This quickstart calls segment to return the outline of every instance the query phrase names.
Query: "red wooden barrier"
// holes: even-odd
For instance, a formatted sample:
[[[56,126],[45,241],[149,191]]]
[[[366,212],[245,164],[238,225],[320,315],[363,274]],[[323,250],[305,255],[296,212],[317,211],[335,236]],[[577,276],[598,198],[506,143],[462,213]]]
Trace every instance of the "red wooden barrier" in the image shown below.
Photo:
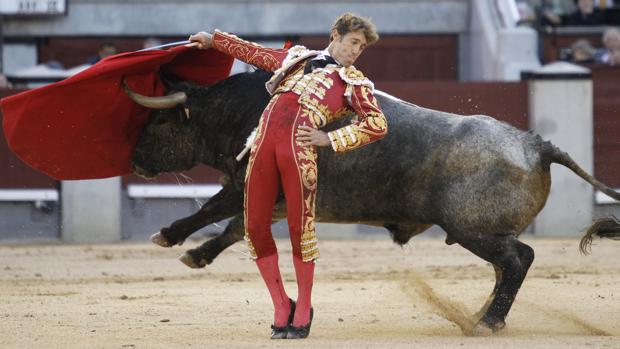
[[[603,182],[616,188],[620,188],[620,67],[594,66],[591,67],[593,75],[594,103],[594,159],[595,177]]]

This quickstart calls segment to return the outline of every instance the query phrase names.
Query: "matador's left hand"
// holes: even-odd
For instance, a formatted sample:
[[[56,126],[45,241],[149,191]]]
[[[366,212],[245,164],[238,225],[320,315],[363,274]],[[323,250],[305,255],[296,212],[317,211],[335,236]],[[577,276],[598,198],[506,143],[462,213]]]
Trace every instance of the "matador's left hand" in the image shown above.
[[[331,143],[326,133],[320,130],[307,126],[298,126],[296,137],[297,141],[301,143],[302,145],[307,146],[313,145],[322,147],[331,145]]]

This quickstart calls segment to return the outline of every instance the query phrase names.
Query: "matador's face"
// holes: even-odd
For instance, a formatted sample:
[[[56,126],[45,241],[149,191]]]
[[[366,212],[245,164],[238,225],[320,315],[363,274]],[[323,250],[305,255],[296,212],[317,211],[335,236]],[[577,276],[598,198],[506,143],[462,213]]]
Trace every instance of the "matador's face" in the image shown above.
[[[328,49],[332,57],[341,64],[346,67],[351,66],[361,54],[368,44],[365,36],[363,30],[346,33],[345,35],[340,35],[335,29],[332,33],[333,39]]]

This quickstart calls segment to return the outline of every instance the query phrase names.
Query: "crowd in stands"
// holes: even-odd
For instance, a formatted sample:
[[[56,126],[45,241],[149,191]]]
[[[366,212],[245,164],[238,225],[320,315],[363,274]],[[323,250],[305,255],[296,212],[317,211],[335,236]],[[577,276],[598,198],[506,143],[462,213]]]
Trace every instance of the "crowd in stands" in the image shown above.
[[[586,26],[591,27],[597,26],[602,28],[602,41],[603,47],[596,47],[586,38],[576,40],[570,47],[561,48],[560,59],[572,61],[581,64],[604,64],[616,66],[620,66],[620,15],[620,0],[517,0],[517,4],[522,19],[521,24],[530,25],[541,32],[548,32],[550,28],[569,26],[574,27]]]
[[[99,47],[97,54],[87,59],[86,64],[90,64],[91,65],[95,64],[104,58],[116,54],[118,50],[115,44],[111,42],[103,42]]]
[[[620,7],[619,0],[516,0],[521,16],[523,22],[529,22],[536,26],[584,26],[620,25]]]
[[[77,66],[74,62],[69,66],[54,58],[47,59],[35,66],[27,67],[14,71],[8,77],[4,74],[0,72],[0,89],[38,87],[42,83],[36,82],[31,84],[29,80],[44,79],[47,81],[55,81],[63,79],[79,72],[97,63],[105,58],[116,54],[122,51],[115,41],[102,40],[99,45],[96,51],[91,55],[85,56],[84,50],[76,56],[84,58]],[[139,47],[133,39],[129,44],[126,42],[120,46],[130,50],[149,49],[161,45],[163,41],[154,37],[147,37],[141,43]],[[54,52],[49,56],[54,57]]]
[[[602,41],[604,46],[603,48],[597,48],[592,45],[588,39],[579,39],[572,44],[568,50],[569,55],[562,58],[581,64],[591,64],[595,63],[606,64],[614,66],[620,66],[620,30],[616,28],[609,28],[603,35]]]

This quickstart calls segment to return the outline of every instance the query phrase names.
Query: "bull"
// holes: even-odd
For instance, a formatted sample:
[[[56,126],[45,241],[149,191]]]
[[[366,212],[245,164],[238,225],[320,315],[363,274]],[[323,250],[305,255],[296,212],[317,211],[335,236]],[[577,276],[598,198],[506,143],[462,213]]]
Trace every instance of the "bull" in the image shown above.
[[[592,185],[618,201],[620,195],[581,169],[569,155],[534,133],[522,131],[488,116],[461,116],[423,108],[378,92],[377,98],[388,120],[389,133],[383,140],[344,154],[337,154],[327,147],[318,150],[318,182],[316,220],[320,222],[365,224],[387,228],[396,244],[402,245],[435,224],[446,230],[446,244],[458,244],[494,266],[496,277],[494,289],[481,311],[475,330],[478,334],[487,334],[501,329],[518,291],[534,258],[534,250],[517,238],[544,206],[550,190],[550,164],[555,163],[565,166]],[[194,214],[176,221],[152,236],[152,242],[165,247],[180,245],[192,233],[212,223],[232,217],[222,233],[180,257],[181,261],[192,268],[201,268],[212,262],[221,251],[243,238],[243,190],[247,159],[238,162],[235,157],[244,147],[247,137],[257,125],[260,115],[270,99],[263,86],[271,74],[260,71],[233,76],[207,88],[180,82],[170,84],[171,94],[167,97],[147,97],[126,89],[131,98],[143,106],[154,108],[133,155],[135,174],[151,177],[163,172],[180,172],[204,163],[225,173],[223,188]],[[284,219],[286,210],[282,194],[274,211],[274,220]],[[620,230],[620,223],[592,225],[591,235],[601,228]],[[331,129],[342,126],[344,121],[327,126]]]

